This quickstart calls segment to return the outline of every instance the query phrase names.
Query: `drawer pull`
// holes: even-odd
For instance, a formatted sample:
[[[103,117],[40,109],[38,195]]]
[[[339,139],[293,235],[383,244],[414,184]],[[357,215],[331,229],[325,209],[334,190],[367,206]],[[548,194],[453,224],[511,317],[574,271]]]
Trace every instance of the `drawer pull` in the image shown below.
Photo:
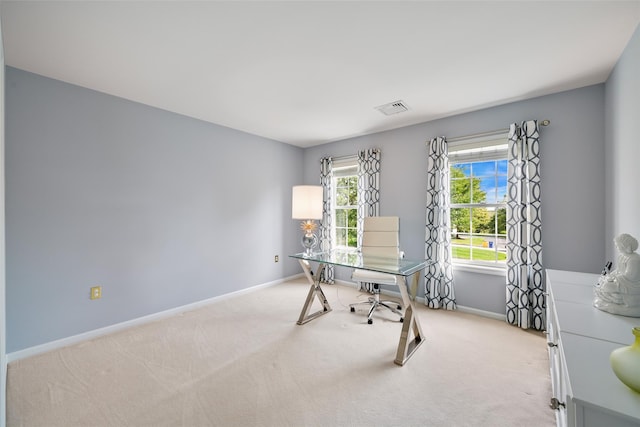
[[[549,348],[557,347],[557,344],[552,342],[548,342],[547,344]]]
[[[550,399],[550,408],[554,410],[557,410],[565,407],[565,404],[564,403],[559,401],[556,397]]]

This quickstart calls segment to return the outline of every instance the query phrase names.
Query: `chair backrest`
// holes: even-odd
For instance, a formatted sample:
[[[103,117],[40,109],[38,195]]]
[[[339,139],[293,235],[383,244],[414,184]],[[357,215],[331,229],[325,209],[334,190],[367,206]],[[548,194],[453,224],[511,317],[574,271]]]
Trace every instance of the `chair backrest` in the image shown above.
[[[363,255],[391,257],[396,257],[400,255],[399,244],[399,217],[391,216],[387,217],[365,217],[363,225],[363,235],[361,247],[360,249]]]

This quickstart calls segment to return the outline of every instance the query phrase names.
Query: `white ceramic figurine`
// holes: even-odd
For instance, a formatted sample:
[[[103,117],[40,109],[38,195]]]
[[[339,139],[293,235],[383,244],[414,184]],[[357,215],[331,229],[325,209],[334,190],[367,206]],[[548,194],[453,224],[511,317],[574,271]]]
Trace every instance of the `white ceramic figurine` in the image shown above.
[[[619,252],[616,269],[607,274],[600,276],[598,283],[595,287],[595,296],[593,305],[599,309],[614,314],[635,317],[640,317],[640,255],[635,252],[638,248],[638,241],[629,234],[621,234],[614,239],[615,245]]]

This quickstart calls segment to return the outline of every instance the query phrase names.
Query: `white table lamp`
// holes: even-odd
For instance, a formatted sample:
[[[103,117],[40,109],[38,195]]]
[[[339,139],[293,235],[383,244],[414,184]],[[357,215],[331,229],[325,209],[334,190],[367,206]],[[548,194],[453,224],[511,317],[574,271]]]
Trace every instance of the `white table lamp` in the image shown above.
[[[303,185],[299,186],[294,186],[292,192],[292,218],[304,220],[301,224],[301,228],[304,232],[302,239],[302,244],[307,255],[311,255],[315,246],[317,245],[318,239],[314,232],[318,225],[313,220],[321,220],[323,212],[323,186],[318,186]]]

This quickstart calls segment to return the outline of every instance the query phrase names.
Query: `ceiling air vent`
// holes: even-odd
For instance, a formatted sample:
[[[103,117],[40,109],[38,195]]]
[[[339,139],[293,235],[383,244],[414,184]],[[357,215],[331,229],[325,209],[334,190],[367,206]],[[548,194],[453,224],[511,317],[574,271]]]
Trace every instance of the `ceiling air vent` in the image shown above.
[[[386,115],[391,115],[407,111],[409,109],[402,99],[398,101],[392,102],[387,104],[376,107],[375,108],[381,112]]]

